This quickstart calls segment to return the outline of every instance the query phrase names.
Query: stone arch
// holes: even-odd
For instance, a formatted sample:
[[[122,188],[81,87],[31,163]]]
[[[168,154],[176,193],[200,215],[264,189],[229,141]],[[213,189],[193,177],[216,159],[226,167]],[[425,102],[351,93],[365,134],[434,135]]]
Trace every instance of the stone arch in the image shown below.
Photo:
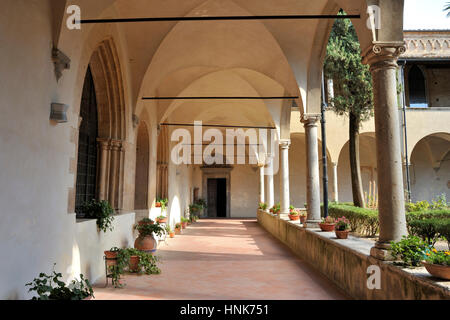
[[[411,164],[410,168],[411,182],[411,195],[413,201],[418,201],[425,200],[430,201],[438,195],[445,194],[448,200],[450,196],[450,133],[446,132],[441,132],[428,135],[415,144],[411,154]]]
[[[149,208],[149,190],[150,148],[150,139],[149,130],[147,125],[145,121],[140,121],[137,131],[136,140],[136,159],[135,182],[135,204],[134,206],[135,210],[143,210]]]

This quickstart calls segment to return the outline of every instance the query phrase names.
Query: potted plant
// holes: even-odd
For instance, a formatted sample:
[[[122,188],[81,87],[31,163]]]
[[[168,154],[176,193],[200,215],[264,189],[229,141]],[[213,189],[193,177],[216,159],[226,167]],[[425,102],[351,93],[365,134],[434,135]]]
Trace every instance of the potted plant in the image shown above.
[[[301,224],[305,224],[307,220],[307,212],[303,211],[300,211],[300,222]]]
[[[161,224],[162,223],[166,223],[168,219],[166,216],[162,215],[160,215],[160,216],[156,218],[156,222]]]
[[[154,221],[152,219],[148,218],[144,218],[138,222],[138,225],[150,225],[154,224]]]
[[[181,234],[182,228],[182,227],[181,223],[176,223],[175,228],[175,234]]]
[[[161,206],[161,201],[159,200],[158,199],[155,203],[155,207],[158,208],[162,207]]]
[[[37,296],[33,297],[32,300],[91,300],[94,296],[93,290],[89,280],[85,278],[83,274],[80,274],[80,280],[76,279],[70,282],[70,283],[67,287],[64,282],[59,279],[63,277],[61,273],[56,273],[54,268],[52,274],[48,275],[44,273],[39,273],[39,278],[35,278],[32,282],[25,284],[29,288],[28,292],[36,292]]]
[[[289,211],[290,209],[289,217],[291,221],[296,221],[300,219],[300,211],[297,209],[296,209],[292,206],[291,205]]]
[[[181,217],[181,223],[182,229],[186,229],[188,221],[189,221],[187,218],[183,217]]]
[[[424,261],[422,262],[426,269],[432,276],[446,280],[450,280],[450,251],[438,251],[434,248],[426,252]]]
[[[342,217],[337,219],[337,220],[335,224],[335,233],[337,238],[340,239],[347,239],[350,231],[350,223],[348,219],[347,220],[344,216]]]
[[[281,209],[281,204],[279,203],[275,205],[270,209],[270,211],[271,213],[277,215],[280,213]]]
[[[139,234],[139,235],[135,241],[134,246],[137,249],[146,252],[152,253],[156,251],[157,243],[156,239],[154,238],[153,234],[160,236],[163,234],[164,230],[159,223],[154,224],[139,224],[135,227]]]
[[[329,216],[327,218],[323,218],[321,223],[319,223],[319,226],[322,231],[329,232],[333,231],[335,227],[335,220],[333,217]]]
[[[170,237],[170,238],[174,238],[175,237],[175,233],[174,232],[168,223],[165,228],[167,235],[171,236]]]
[[[117,264],[117,256],[120,249],[116,247],[114,247],[109,250],[104,251],[107,267],[112,266]]]
[[[259,203],[259,210],[266,211],[268,207],[269,206],[265,203]]]
[[[100,201],[93,199],[93,200],[85,202],[82,207],[82,210],[86,218],[91,219],[96,219],[98,229],[106,233],[108,229],[111,231],[113,230],[112,223],[114,219],[114,210],[111,206],[109,202],[105,200]]]

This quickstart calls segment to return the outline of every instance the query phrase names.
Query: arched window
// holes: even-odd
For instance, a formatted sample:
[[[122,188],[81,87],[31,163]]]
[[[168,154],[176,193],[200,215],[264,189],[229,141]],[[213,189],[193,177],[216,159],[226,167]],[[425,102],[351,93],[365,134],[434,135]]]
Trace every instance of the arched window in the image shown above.
[[[80,111],[81,123],[79,131],[78,150],[77,175],[76,186],[76,195],[75,210],[77,214],[81,214],[80,210],[84,202],[96,198],[97,156],[98,119],[97,108],[94,83],[90,68],[88,68],[84,83]]]
[[[410,70],[408,75],[409,91],[409,103],[410,107],[415,107],[424,108],[428,107],[426,91],[426,81],[423,73],[420,68],[415,64]]]

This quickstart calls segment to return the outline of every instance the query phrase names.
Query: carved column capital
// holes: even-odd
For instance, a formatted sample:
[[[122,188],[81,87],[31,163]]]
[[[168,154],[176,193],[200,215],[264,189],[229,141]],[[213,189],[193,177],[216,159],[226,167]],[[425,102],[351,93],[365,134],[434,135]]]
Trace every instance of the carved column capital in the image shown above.
[[[383,42],[375,41],[372,46],[367,49],[363,55],[363,63],[370,65],[370,69],[372,72],[376,71],[380,69],[388,69],[390,68],[395,69],[398,67],[397,62],[399,56],[406,52],[406,46],[404,41],[390,42]]]
[[[97,140],[99,147],[103,150],[110,150],[111,148],[111,141],[110,139],[102,138],[97,138]]]
[[[321,114],[308,114],[306,113],[301,116],[301,121],[304,125],[305,127],[308,126],[317,126],[317,124],[320,120],[321,118]]]
[[[287,139],[283,139],[285,140],[280,140],[279,144],[281,149],[289,149],[291,144],[291,141]]]

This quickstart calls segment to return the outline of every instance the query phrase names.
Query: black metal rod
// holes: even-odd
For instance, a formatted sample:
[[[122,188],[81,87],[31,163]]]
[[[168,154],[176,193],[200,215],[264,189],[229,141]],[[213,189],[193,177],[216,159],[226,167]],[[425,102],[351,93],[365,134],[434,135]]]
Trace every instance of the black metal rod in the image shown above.
[[[404,139],[405,161],[405,165],[407,187],[407,198],[408,202],[411,202],[411,193],[410,174],[409,165],[408,146],[407,131],[406,108],[406,99],[405,88],[404,73],[404,69],[406,64],[406,60],[404,63],[400,63],[401,73],[402,95],[402,105],[403,121]]]
[[[325,112],[327,107],[325,91],[325,87],[324,72],[322,72],[322,94],[321,117],[321,122],[322,144],[322,156],[323,178],[323,208],[324,218],[328,217],[328,183],[327,162],[327,158],[326,135],[326,125]]]
[[[115,23],[124,23],[147,22],[166,22],[189,21],[225,21],[248,20],[299,20],[322,19],[360,19],[361,15],[264,15],[262,16],[209,16],[187,17],[155,17],[129,18],[107,19],[89,19],[75,20],[75,23],[88,24]]]
[[[204,97],[143,97],[142,100],[281,100],[296,99],[300,98],[298,96],[276,97],[251,97],[247,96],[238,97],[240,96],[232,97],[222,97],[214,96],[208,97],[202,96]]]
[[[259,129],[276,129],[276,127],[258,126],[245,126],[227,125],[207,124],[203,124],[200,126],[205,127],[209,127],[228,128],[240,128]],[[164,126],[179,126],[194,127],[195,125],[196,124],[192,124],[172,123],[162,123],[159,125]]]

